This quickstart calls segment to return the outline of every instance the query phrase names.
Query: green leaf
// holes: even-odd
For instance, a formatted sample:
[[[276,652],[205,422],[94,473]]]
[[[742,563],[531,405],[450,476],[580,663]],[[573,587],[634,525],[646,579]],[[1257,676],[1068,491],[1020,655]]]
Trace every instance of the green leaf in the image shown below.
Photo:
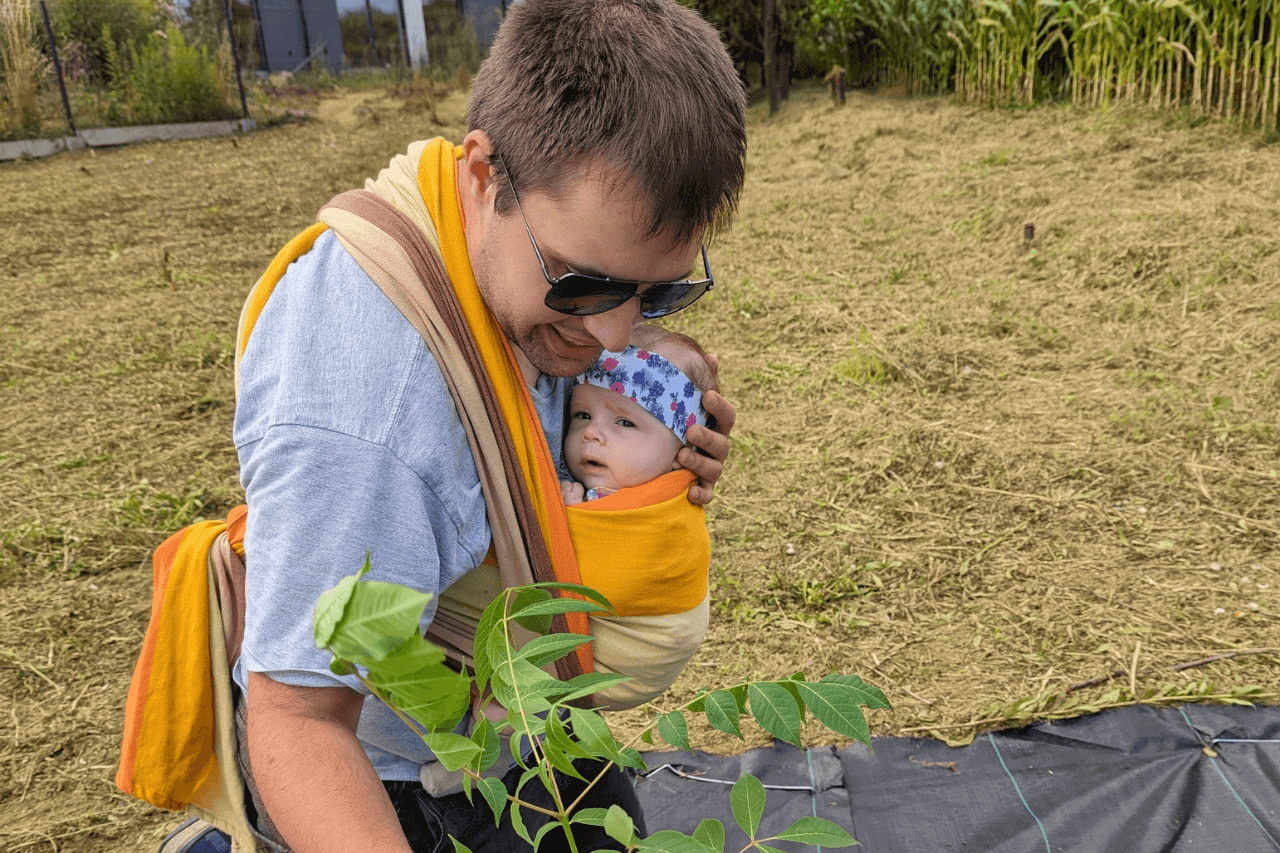
[[[365,564],[358,574],[343,577],[337,585],[323,593],[318,599],[313,614],[313,630],[317,648],[327,648],[338,626],[342,621],[353,590],[357,582],[370,568],[369,558],[367,554]]]
[[[509,607],[504,612],[508,615],[504,618],[512,618],[512,613],[523,609],[534,603],[550,600],[554,597],[551,592],[541,588],[529,586],[516,589],[513,594],[501,597],[509,600]],[[551,621],[549,617],[527,616],[516,621],[528,630],[540,635],[548,634],[551,630]]]
[[[847,684],[819,682],[815,684],[797,683],[798,687],[814,717],[833,731],[870,745],[870,731],[864,716],[858,705],[867,694]]]
[[[429,731],[452,731],[466,711],[469,703],[469,682],[466,676],[453,671],[441,664],[432,664],[415,673],[397,673],[385,678],[375,663],[370,667],[369,680],[378,690],[386,695],[390,702]]]
[[[569,735],[565,729],[563,722],[558,715],[552,714],[547,717],[545,728],[547,743],[554,745],[567,755],[576,758],[583,758],[588,759],[604,757],[590,752]]]
[[[453,771],[466,766],[479,751],[480,747],[467,738],[450,732],[431,733],[424,736],[423,740],[446,770]]]
[[[613,759],[615,763],[624,768],[630,768],[642,773],[647,772],[648,768],[641,754],[635,748],[627,747],[621,750],[620,756],[615,756]]]
[[[685,751],[692,752],[688,737],[688,724],[683,714],[679,711],[673,711],[658,718],[656,726],[658,734],[671,746]]]
[[[331,659],[329,665],[330,671],[339,676],[348,675],[356,672],[354,666],[336,657]]]
[[[549,742],[543,742],[542,753],[547,763],[557,770],[566,775],[585,781],[585,777],[573,766],[572,759],[556,744]]]
[[[369,662],[367,666],[371,673],[375,673],[387,683],[392,683],[400,677],[414,678],[428,669],[444,663],[444,652],[415,632],[402,641],[392,652],[380,660]]]
[[[577,612],[589,613],[598,612],[606,612],[607,608],[593,602],[572,598],[555,598],[549,600],[531,603],[521,608],[518,613],[513,610],[511,617],[524,626],[524,620],[537,616],[551,616]]]
[[[583,585],[557,581],[551,582],[542,582],[529,585],[525,588],[536,589],[555,590],[565,593],[571,593],[596,602],[612,612],[612,605],[604,595],[593,588]]]
[[[634,843],[636,833],[631,816],[619,805],[614,804],[609,807],[606,813],[603,825],[604,830],[611,838],[628,847]]]
[[[884,694],[881,690],[868,684],[856,675],[832,674],[822,678],[819,683],[835,683],[844,684],[853,687],[866,695],[866,699],[863,699],[859,702],[869,708],[890,710],[891,706]]]
[[[798,682],[792,679],[784,679],[776,683],[788,692],[796,703],[800,716],[800,722],[802,726],[805,715],[806,704],[799,690]]]
[[[455,853],[472,853],[472,851],[464,844],[456,838],[450,835],[450,840],[452,841]]]
[[[705,845],[717,851],[722,851],[725,843],[725,832],[723,824],[717,819],[708,818],[701,821],[693,833],[693,837]]]
[[[799,738],[801,718],[799,708],[791,694],[782,686],[769,682],[749,684],[748,691],[751,712],[758,723],[773,736],[793,744],[799,747]]]
[[[507,644],[501,629],[506,603],[506,595],[500,595],[486,606],[477,624],[473,644],[473,666],[477,691],[482,694],[487,686],[495,666],[495,659],[508,657],[505,651]]]
[[[493,812],[493,825],[496,826],[502,822],[502,809],[507,808],[507,786],[502,784],[503,781],[492,776],[486,776],[475,784],[480,789],[480,793],[484,795],[485,801]]]
[[[570,710],[570,723],[574,736],[583,747],[595,755],[604,756],[616,761],[622,758],[620,745],[613,736],[606,722],[600,714],[595,711],[573,707]]]
[[[717,730],[742,738],[740,727],[740,714],[738,702],[731,693],[725,690],[717,690],[705,697],[704,710],[709,724]]]
[[[541,827],[540,827],[534,838],[533,845],[534,853],[538,850],[543,839],[550,832],[558,828],[562,828],[558,821],[554,820],[550,820]]]
[[[559,659],[572,652],[579,646],[592,640],[590,636],[572,633],[561,633],[535,637],[518,650],[517,656],[527,660],[535,666],[541,667]]]
[[[325,646],[336,656],[353,663],[366,665],[381,660],[390,655],[407,639],[419,634],[421,616],[432,596],[403,585],[377,581],[360,581],[354,585],[344,611]]]
[[[494,698],[514,716],[531,717],[548,712],[552,706],[548,698],[563,693],[564,683],[524,660],[508,659],[500,662],[490,682]]]
[[[608,812],[606,808],[583,808],[574,812],[571,818],[572,822],[584,825],[603,827],[605,818]]]
[[[801,844],[825,847],[846,847],[859,844],[844,828],[831,821],[816,817],[801,817],[785,830],[775,836],[773,840],[789,841]]]
[[[474,772],[481,773],[495,765],[501,754],[501,739],[498,731],[487,718],[481,717],[480,721],[472,732],[471,739],[479,748],[478,753],[469,766]]]
[[[694,838],[672,830],[661,830],[637,841],[641,851],[653,851],[657,853],[721,853],[711,848]]]
[[[514,801],[509,810],[513,827],[521,838],[532,845],[532,839],[524,823],[524,816],[523,811]],[[515,788],[516,796],[520,798],[525,785],[536,778],[543,787],[547,788],[547,781],[541,774],[539,765],[526,770],[519,779]]]
[[[750,839],[754,841],[763,815],[766,794],[763,785],[753,776],[744,774],[733,786],[731,790],[730,804],[737,824]]]
[[[565,683],[573,689],[559,697],[557,701],[562,704],[566,704],[584,696],[592,694],[617,684],[632,680],[630,677],[616,674],[598,673],[591,672],[577,676]]]

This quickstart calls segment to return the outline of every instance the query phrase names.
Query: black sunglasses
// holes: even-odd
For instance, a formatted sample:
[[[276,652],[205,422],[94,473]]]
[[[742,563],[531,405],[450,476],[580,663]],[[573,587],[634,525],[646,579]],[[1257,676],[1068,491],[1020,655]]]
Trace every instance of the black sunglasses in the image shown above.
[[[578,316],[600,314],[614,309],[639,295],[642,318],[652,319],[670,315],[691,305],[715,286],[704,244],[700,248],[706,277],[700,280],[660,281],[633,281],[571,272],[555,278],[551,276],[522,209],[510,175],[500,157],[495,158],[511,186],[513,197],[534,251],[550,289],[544,300],[546,306],[560,313]]]

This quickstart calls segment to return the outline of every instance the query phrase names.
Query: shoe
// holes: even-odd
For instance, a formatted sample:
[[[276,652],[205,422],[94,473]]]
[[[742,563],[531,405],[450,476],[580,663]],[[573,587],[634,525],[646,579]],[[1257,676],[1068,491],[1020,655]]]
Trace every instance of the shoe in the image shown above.
[[[192,817],[174,830],[163,840],[159,848],[159,853],[231,853],[231,838],[215,827],[201,819]]]

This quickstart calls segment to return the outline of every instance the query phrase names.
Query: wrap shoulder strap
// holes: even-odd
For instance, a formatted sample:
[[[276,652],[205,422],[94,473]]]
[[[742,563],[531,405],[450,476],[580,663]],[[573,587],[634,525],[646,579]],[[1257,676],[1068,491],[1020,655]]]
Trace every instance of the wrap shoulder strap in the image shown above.
[[[417,331],[431,351],[448,384],[479,473],[503,587],[556,580],[550,554],[541,533],[534,503],[523,477],[512,437],[498,406],[496,394],[449,281],[441,258],[413,221],[372,191],[354,190],[337,195],[321,210],[319,220],[332,228],[341,243]],[[465,625],[449,624],[448,618],[438,618],[427,634],[469,657],[472,650]],[[583,673],[578,656],[570,654],[557,662],[557,675],[564,681]],[[554,632],[568,631],[566,619],[556,616],[551,624]]]

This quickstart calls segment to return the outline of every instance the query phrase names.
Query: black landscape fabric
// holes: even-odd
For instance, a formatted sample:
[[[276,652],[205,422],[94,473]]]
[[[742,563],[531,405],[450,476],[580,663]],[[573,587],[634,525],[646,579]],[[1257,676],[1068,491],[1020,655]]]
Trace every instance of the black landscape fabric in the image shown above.
[[[651,773],[636,783],[650,832],[669,828],[691,833],[703,818],[717,818],[725,825],[728,851],[747,844],[730,811],[728,783],[749,772],[767,785],[766,811],[758,838],[772,835],[800,817],[814,815],[834,821],[853,833],[864,853],[918,853],[922,851],[1131,853],[1151,851],[1280,851],[1280,707],[1188,706],[1169,708],[1134,706],[1074,719],[985,734],[959,749],[925,738],[873,738],[873,751],[858,743],[839,751],[827,746],[802,751],[785,744],[728,757],[672,752],[646,754]],[[794,851],[815,849],[779,841],[770,845]]]

